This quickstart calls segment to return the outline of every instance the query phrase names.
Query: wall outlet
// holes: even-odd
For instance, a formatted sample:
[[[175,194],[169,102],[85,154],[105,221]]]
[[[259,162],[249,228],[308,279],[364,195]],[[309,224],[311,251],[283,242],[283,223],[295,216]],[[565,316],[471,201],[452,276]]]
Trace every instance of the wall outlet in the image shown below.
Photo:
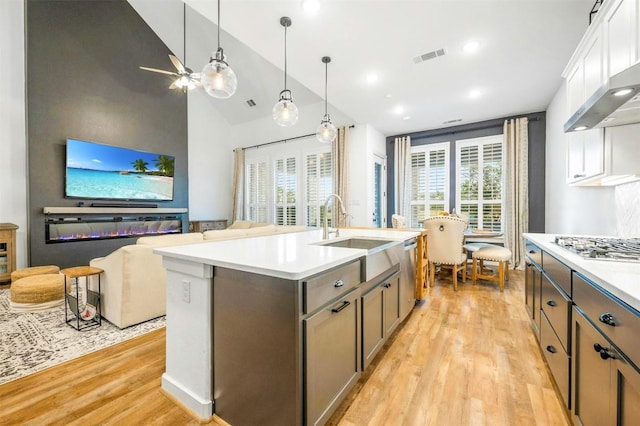
[[[182,300],[187,303],[190,303],[190,281],[186,280],[182,280]]]

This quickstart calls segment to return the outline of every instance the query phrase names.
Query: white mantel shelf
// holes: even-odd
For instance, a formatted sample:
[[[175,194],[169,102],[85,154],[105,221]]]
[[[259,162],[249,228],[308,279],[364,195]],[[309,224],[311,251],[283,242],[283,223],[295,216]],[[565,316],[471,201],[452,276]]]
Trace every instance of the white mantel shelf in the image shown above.
[[[188,208],[154,208],[128,207],[124,208],[120,207],[43,207],[43,214],[128,214],[151,214],[155,213],[160,214],[166,214],[170,213],[179,214],[186,213]]]

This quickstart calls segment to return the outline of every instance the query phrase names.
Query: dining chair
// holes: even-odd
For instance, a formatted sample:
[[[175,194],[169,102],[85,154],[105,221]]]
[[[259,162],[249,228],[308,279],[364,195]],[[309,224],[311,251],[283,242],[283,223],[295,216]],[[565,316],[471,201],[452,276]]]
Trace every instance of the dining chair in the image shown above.
[[[398,229],[403,228],[407,228],[407,221],[405,217],[401,215],[396,214],[392,214],[392,227]]]
[[[467,225],[463,219],[449,216],[434,216],[424,220],[423,225],[427,232],[427,242],[429,249],[427,254],[429,271],[429,280],[430,286],[434,286],[436,266],[451,268],[454,291],[457,291],[457,275],[458,271],[462,271],[462,280],[466,283],[466,272],[467,254],[463,251],[464,231]]]

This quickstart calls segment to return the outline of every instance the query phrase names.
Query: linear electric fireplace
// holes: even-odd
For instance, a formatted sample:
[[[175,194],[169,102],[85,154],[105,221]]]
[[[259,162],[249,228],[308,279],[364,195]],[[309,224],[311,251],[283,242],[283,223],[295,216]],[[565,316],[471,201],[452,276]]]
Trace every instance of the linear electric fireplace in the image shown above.
[[[80,241],[135,237],[178,233],[182,233],[182,223],[181,216],[171,215],[149,216],[129,215],[107,216],[71,217],[67,215],[63,217],[47,217],[45,224],[45,240],[46,244]]]

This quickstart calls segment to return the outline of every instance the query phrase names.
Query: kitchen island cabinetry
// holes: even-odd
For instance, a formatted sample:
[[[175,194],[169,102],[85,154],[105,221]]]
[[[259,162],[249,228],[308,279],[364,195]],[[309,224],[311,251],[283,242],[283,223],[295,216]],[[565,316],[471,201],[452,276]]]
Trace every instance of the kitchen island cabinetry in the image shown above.
[[[400,300],[399,296],[400,284],[400,278],[397,270],[393,270],[388,273],[382,274],[382,278],[378,277],[363,286],[362,297],[362,369],[365,370],[400,322]]]

